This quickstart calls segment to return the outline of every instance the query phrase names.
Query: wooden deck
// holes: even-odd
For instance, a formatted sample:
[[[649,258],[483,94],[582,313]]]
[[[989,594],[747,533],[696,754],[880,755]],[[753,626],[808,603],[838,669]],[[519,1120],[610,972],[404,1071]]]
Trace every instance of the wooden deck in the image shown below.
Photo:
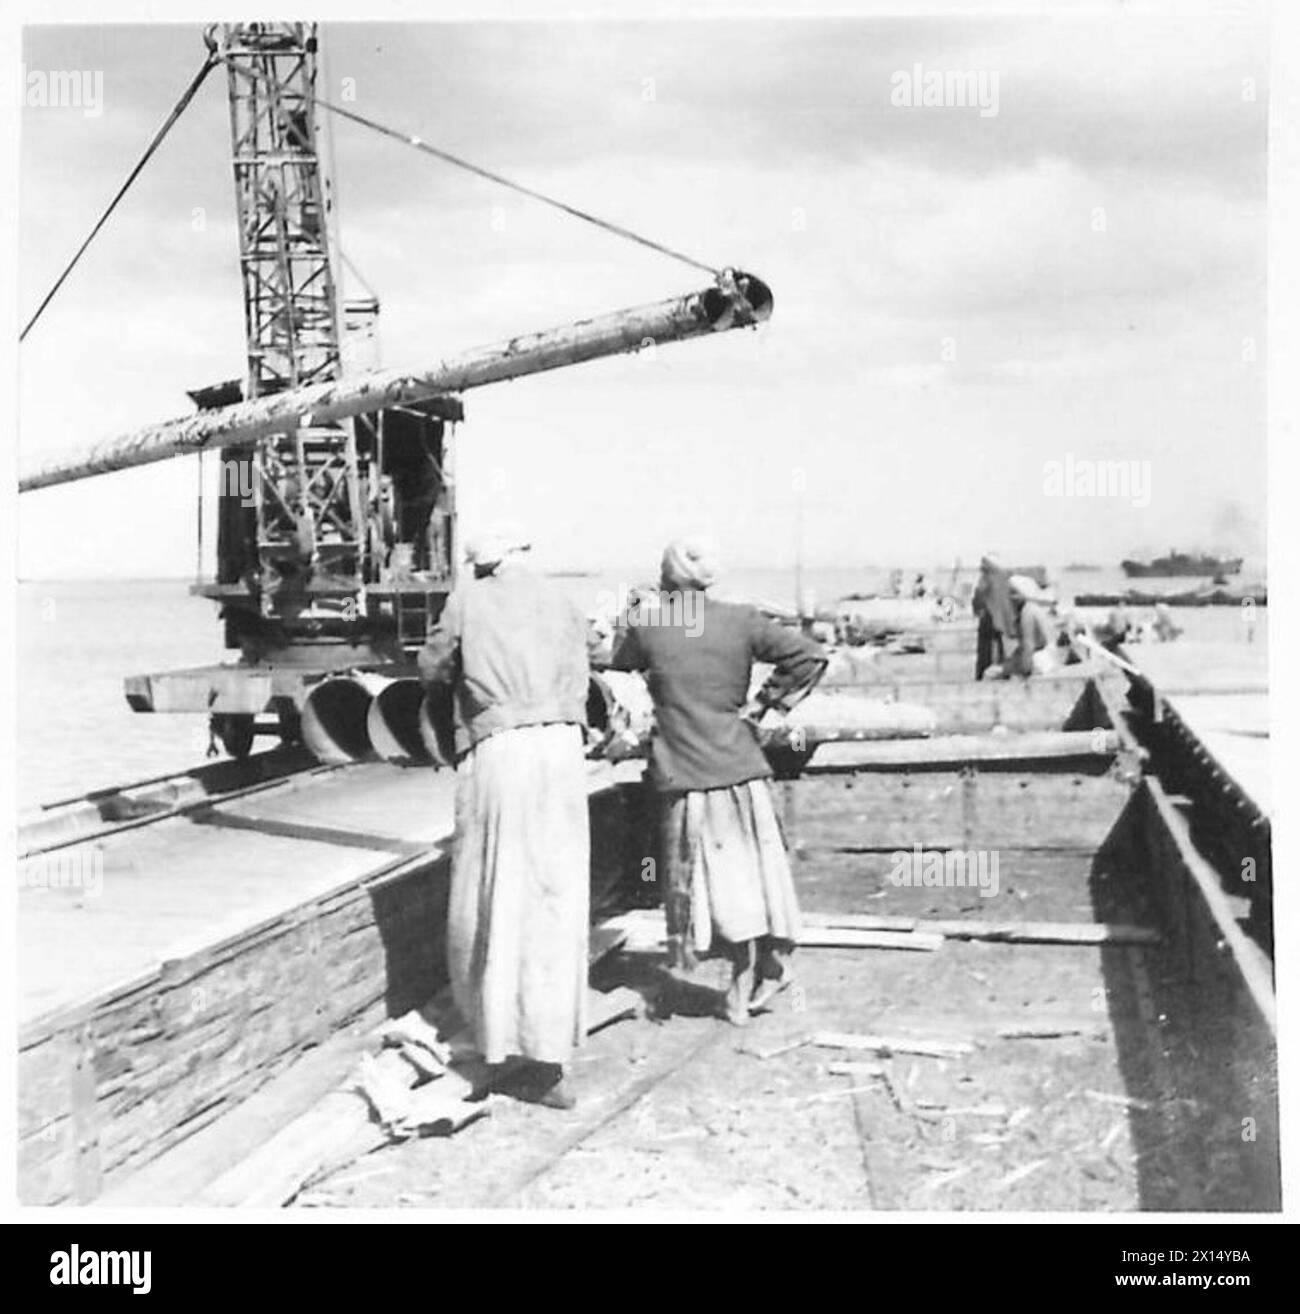
[[[595,1033],[573,1066],[580,1107],[565,1115],[490,1096],[489,1116],[449,1138],[416,1140],[340,1161],[303,1184],[304,1137],[329,1164],[345,1126],[308,1098],[296,1115],[286,1094],[271,1131],[292,1159],[277,1195],[300,1207],[875,1210],[1099,1210],[1275,1209],[1277,1204],[1276,1098],[1267,1032],[1216,953],[1192,942],[1186,917],[1166,915],[1167,889],[1151,887],[1144,786],[1117,754],[1085,771],[1048,761],[1037,768],[945,768],[805,777],[776,785],[807,919],[821,936],[844,914],[905,918],[949,929],[939,948],[913,953],[856,947],[801,948],[798,985],[742,1030],[714,1017],[726,967],[710,959],[692,977],[668,972],[658,945],[659,913],[637,909],[614,920],[632,933],[624,951],[604,959],[594,980],[601,990],[633,990],[645,1000],[644,1014]],[[216,1128],[158,1166],[149,1188],[172,1204],[239,1203],[235,1183],[261,1203],[281,1161],[251,1151],[248,1170]],[[987,896],[971,886],[898,886],[895,855],[917,843],[997,854],[998,888]],[[981,927],[1146,927],[1160,930],[1159,943],[1012,943],[981,939]],[[338,1041],[333,1074],[316,1085],[337,1090],[364,1040]],[[853,1037],[890,1037],[892,1055],[836,1047]],[[138,1186],[115,1197],[124,1204],[152,1198]],[[1241,1118],[1256,1118],[1260,1135],[1243,1142]],[[910,1051],[951,1045],[947,1058]],[[448,1034],[459,1023],[434,1007]]]
[[[916,1209],[1271,1209],[1277,1202],[1275,1053],[1260,999],[1271,990],[1268,959],[1242,937],[1243,957],[1221,952],[1222,894],[1157,796],[1110,689],[1079,679],[1001,687],[935,682],[957,724],[991,733],[847,745],[774,785],[809,920],[874,914],[926,924],[1067,923],[1090,930],[1115,921],[1159,931],[1160,943],[1010,943],[946,936],[923,952],[825,946],[801,948],[799,985],[741,1031],[714,1017],[723,965],[709,961],[692,980],[668,974],[654,939],[636,936],[599,966],[595,988],[640,995],[644,1015],[600,1030],[574,1065],[582,1103],[569,1115],[490,1097],[490,1115],[451,1138],[408,1142],[306,1178],[285,1165],[336,1156],[341,1136],[330,1109],[358,1118],[347,1077],[381,1019],[426,1004],[451,1035],[457,1019],[438,1013],[451,796],[449,773],[374,765],[341,768],[59,852],[103,850],[103,891],[23,890],[23,1022],[20,1062],[20,1177],[24,1200],[174,1204],[241,1201],[339,1205]],[[652,842],[638,766],[592,767],[593,871],[598,907],[645,921],[654,892],[640,877]],[[996,894],[961,885],[898,885],[897,858],[918,848],[996,862]],[[809,1039],[824,1032],[965,1045],[957,1057],[827,1050]],[[1241,1118],[1253,1118],[1259,1134],[1243,1142]]]
[[[452,832],[454,777],[449,771],[370,764],[294,776],[268,790],[34,856],[19,865],[20,1174],[26,1201],[92,1200],[106,1185],[228,1111],[303,1052],[378,1003],[399,1012],[427,999],[445,979],[441,927],[446,891],[446,846]],[[605,803],[618,804],[615,769],[597,762],[590,769],[595,834],[606,835]]]

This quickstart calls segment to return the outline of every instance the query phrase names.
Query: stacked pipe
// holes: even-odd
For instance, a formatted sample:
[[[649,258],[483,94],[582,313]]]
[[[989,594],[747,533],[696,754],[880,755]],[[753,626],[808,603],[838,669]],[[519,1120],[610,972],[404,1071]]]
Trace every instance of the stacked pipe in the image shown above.
[[[380,760],[411,764],[455,765],[452,697],[448,689],[425,690],[416,678],[390,678],[374,672],[355,672],[324,678],[310,689],[301,708],[301,732],[304,745],[320,762],[331,765]],[[592,676],[588,690],[587,713],[591,742],[589,754],[614,760],[643,754],[653,723],[653,706],[641,676],[622,672],[602,672]]]
[[[311,689],[300,712],[304,746],[326,765],[371,760],[450,767],[455,763],[452,696],[448,689],[425,690],[416,678],[390,678],[369,671],[325,678]],[[926,737],[935,731],[935,711],[928,707],[853,695],[813,692],[787,716],[759,731],[766,746],[775,749],[794,747],[806,753],[819,743],[872,739]],[[643,676],[632,672],[600,671],[590,677],[586,710],[589,733],[588,755],[614,761],[645,755],[654,723],[653,704]]]
[[[446,766],[454,765],[451,695],[436,691],[426,694],[419,680],[412,678],[390,678],[369,671],[325,678],[308,691],[301,710],[301,732],[304,745],[321,762],[333,765],[370,760]]]

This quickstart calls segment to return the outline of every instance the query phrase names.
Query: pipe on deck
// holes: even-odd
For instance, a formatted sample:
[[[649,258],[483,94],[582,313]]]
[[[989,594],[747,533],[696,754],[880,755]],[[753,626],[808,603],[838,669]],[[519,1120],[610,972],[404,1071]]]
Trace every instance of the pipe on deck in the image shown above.
[[[300,723],[302,740],[307,749],[323,764],[336,765],[373,758],[375,754],[368,728],[370,708],[381,683],[372,677],[354,675],[328,678],[313,687],[307,695],[302,707]]]
[[[755,276],[731,271],[714,286],[665,301],[514,338],[457,355],[423,371],[383,371],[306,386],[157,424],[98,444],[76,458],[53,461],[19,480],[19,492],[28,492],[217,447],[248,444],[275,433],[296,429],[305,423],[320,425],[571,365],[759,323],[771,316],[773,301],[771,290]]]
[[[425,746],[420,730],[420,714],[424,696],[420,681],[413,678],[399,678],[388,682],[373,695],[367,715],[367,731],[372,748],[378,756],[389,761],[428,763],[431,756]]]
[[[454,705],[452,690],[447,685],[431,688],[420,703],[418,724],[419,732],[425,752],[434,764],[441,767],[454,767],[456,762],[454,735]]]

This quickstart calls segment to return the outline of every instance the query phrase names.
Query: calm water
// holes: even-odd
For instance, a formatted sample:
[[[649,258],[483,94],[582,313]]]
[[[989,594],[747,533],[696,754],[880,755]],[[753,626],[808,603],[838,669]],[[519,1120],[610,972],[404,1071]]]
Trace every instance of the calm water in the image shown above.
[[[140,715],[129,710],[122,692],[123,676],[232,660],[223,648],[214,603],[190,596],[185,580],[31,582],[18,586],[17,806],[19,810],[101,788],[189,768],[203,762],[208,740],[205,714]],[[888,569],[845,568],[804,572],[804,591],[820,605],[829,605],[846,593],[884,588]],[[793,571],[736,569],[719,588],[726,595],[791,606],[796,592]],[[1183,609],[1176,614],[1190,636],[1246,641],[1246,627],[1237,608]],[[564,586],[585,610],[620,588],[652,581],[653,569],[564,579]],[[1125,586],[1119,569],[1090,574],[1053,573],[1063,597],[1074,592],[1119,590]],[[950,568],[926,572],[942,589],[950,587]],[[1266,640],[1266,613],[1260,614],[1254,642]],[[1242,580],[1260,579],[1263,573],[1246,571]]]

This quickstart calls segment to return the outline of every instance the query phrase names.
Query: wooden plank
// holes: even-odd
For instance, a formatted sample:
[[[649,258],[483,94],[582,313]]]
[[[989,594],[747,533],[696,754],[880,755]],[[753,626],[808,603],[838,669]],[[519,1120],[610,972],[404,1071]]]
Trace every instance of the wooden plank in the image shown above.
[[[1161,933],[1153,928],[1117,923],[1000,921],[918,918],[868,914],[809,913],[802,915],[805,926],[819,928],[853,928],[865,931],[920,932],[943,938],[1049,944],[1083,945],[1120,944],[1151,945],[1161,943]]]
[[[1000,1039],[1049,1039],[1081,1036],[1104,1037],[1108,1030],[1108,1020],[1103,1016],[1084,1019],[1067,1019],[1046,1017],[1022,1020],[1001,1024],[996,1029],[996,1036]]]
[[[291,1201],[309,1182],[387,1143],[390,1137],[373,1119],[371,1103],[354,1089],[351,1079],[294,1120],[203,1189],[193,1200],[193,1204],[248,1208],[279,1207]],[[413,1096],[412,1109],[422,1122],[441,1118],[451,1132],[490,1109],[491,1103],[475,1097],[486,1071],[473,1049],[466,1031],[446,1042],[465,1059]],[[587,1030],[589,1035],[618,1020],[638,1015],[644,1003],[639,993],[622,986],[607,993],[589,992]],[[415,1082],[416,1069],[404,1060],[397,1048],[384,1048],[372,1064],[395,1090],[408,1088]],[[383,1044],[382,1030],[375,1040]]]
[[[864,948],[928,952],[935,952],[943,946],[943,935],[908,932],[897,932],[835,927],[814,927],[802,929],[797,939],[798,946],[805,948]]]
[[[967,1042],[946,1040],[821,1031],[813,1034],[809,1043],[817,1047],[877,1052],[886,1055],[900,1053],[945,1058],[959,1058],[975,1053],[975,1046]]]
[[[855,1061],[843,1061],[828,1064],[827,1069],[828,1075],[859,1077],[883,1077],[886,1073],[886,1069],[883,1063]]]
[[[797,943],[802,947],[871,948],[926,952],[934,952],[942,947],[943,936],[935,934],[919,934],[904,930],[846,927],[835,924],[811,922],[800,934]],[[632,952],[656,951],[666,940],[666,925],[662,909],[640,909],[629,911],[605,924],[620,931]]]
[[[850,742],[847,735],[838,742],[823,742],[818,746],[806,771],[813,772],[829,769],[887,771],[910,769],[952,769],[971,764],[1042,763],[1113,757],[1121,745],[1116,732],[1100,727],[1085,731],[1053,731],[980,735],[952,735],[923,739],[903,739]]]

